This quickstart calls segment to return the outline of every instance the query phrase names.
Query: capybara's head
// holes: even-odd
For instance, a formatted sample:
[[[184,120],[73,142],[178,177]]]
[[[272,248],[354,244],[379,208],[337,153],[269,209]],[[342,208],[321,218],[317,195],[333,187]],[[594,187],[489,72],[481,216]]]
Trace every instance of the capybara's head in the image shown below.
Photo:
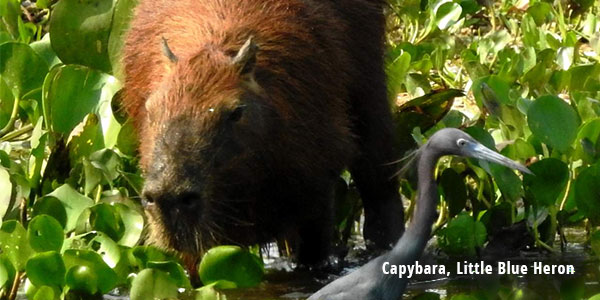
[[[157,88],[149,94],[144,106],[145,116],[139,121],[141,165],[145,173],[146,182],[142,195],[151,226],[151,240],[159,245],[190,253],[203,252],[206,248],[219,243],[243,241],[243,237],[236,237],[236,233],[242,236],[244,227],[251,226],[251,207],[253,191],[270,163],[263,158],[268,156],[270,140],[280,117],[266,93],[255,81],[255,66],[257,58],[258,47],[251,37],[243,44],[228,52],[207,47],[188,57],[179,57],[169,48],[168,41],[163,39],[162,49],[167,65],[166,72]]]

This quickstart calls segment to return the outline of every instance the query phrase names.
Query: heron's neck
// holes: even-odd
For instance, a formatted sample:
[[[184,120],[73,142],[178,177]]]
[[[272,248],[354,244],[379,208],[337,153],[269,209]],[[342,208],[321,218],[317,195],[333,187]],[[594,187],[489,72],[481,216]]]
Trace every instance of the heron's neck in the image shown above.
[[[439,196],[437,189],[437,185],[434,178],[434,170],[440,155],[430,154],[425,151],[418,160],[418,194],[415,209],[409,226],[404,234],[389,254],[390,261],[393,261],[399,264],[410,264],[419,258],[425,247],[430,236],[432,226],[435,220],[437,203]]]

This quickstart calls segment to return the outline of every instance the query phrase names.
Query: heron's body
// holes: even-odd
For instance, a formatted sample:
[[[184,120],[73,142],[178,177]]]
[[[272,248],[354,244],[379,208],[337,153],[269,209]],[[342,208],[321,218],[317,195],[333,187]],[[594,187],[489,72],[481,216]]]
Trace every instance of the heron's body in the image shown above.
[[[439,158],[445,155],[456,155],[476,158],[495,162],[523,172],[530,173],[528,169],[517,163],[493,151],[486,148],[467,134],[457,129],[447,128],[436,132],[424,146],[418,150],[418,195],[416,209],[413,215],[411,224],[392,250],[372,260],[357,270],[332,282],[311,296],[308,300],[349,300],[353,299],[370,300],[395,300],[401,297],[408,282],[408,278],[400,278],[396,275],[385,275],[382,271],[382,264],[387,261],[391,265],[412,265],[419,259],[426,245],[431,233],[431,228],[435,219],[437,203],[439,196],[434,175],[434,170]]]

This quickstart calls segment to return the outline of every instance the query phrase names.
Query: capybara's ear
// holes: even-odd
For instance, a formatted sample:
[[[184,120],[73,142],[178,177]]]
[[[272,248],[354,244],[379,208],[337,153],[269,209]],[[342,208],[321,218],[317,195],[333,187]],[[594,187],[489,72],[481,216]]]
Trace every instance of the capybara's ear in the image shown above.
[[[253,74],[256,61],[256,54],[259,48],[254,41],[253,36],[250,36],[242,46],[237,53],[232,59],[231,63],[238,69],[241,75]]]
[[[171,62],[175,63],[178,61],[178,57],[172,52],[168,45],[168,41],[163,36],[161,39],[162,52]]]

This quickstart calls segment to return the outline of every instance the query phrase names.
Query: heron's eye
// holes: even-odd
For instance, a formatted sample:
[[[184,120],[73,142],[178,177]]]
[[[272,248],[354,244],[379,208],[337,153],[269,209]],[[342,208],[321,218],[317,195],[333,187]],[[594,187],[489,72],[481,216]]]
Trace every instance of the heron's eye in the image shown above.
[[[457,140],[457,145],[460,147],[462,147],[466,145],[467,141],[464,139],[461,139]]]

